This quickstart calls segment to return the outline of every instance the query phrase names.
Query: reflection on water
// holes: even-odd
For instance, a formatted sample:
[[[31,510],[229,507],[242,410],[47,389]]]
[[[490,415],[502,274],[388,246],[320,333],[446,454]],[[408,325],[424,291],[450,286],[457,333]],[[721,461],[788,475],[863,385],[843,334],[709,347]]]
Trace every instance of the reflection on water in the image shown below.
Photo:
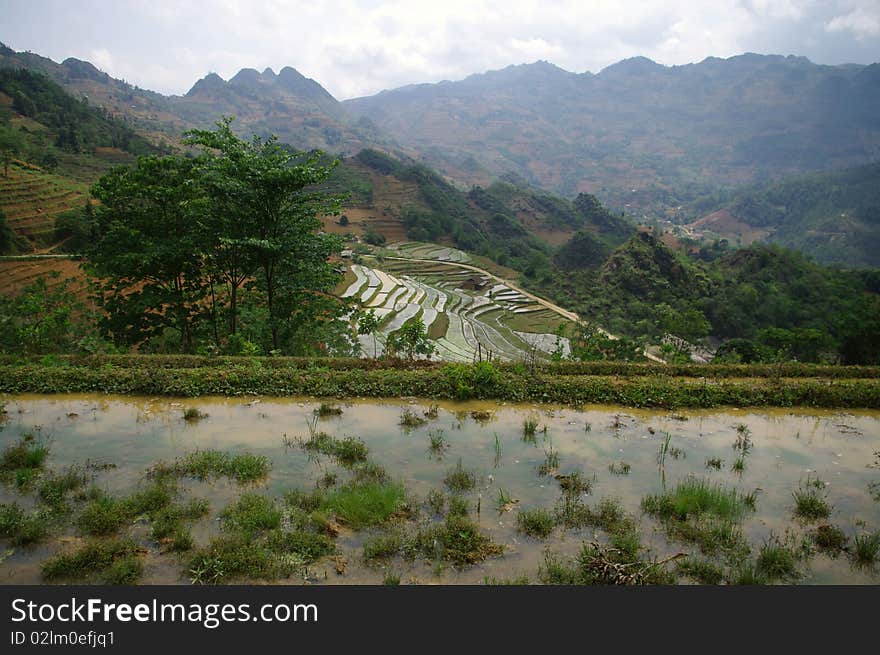
[[[507,548],[505,556],[458,572],[450,568],[438,573],[422,563],[404,564],[403,582],[413,577],[423,582],[482,582],[485,577],[508,578],[524,574],[534,580],[545,547],[571,554],[592,531],[556,533],[543,543],[515,532],[515,513],[499,515],[494,509],[500,488],[519,500],[518,508],[552,507],[559,494],[557,481],[536,473],[548,452],[558,451],[560,474],[579,470],[594,478],[593,498],[616,497],[638,517],[640,499],[693,473],[747,492],[759,489],[757,510],[744,524],[746,534],[756,546],[770,535],[807,529],[792,518],[792,491],[809,475],[825,480],[833,510],[831,520],[850,536],[863,530],[880,528],[880,504],[870,495],[869,485],[880,480],[879,469],[871,466],[880,450],[880,412],[764,409],[669,412],[602,406],[579,408],[487,403],[440,403],[437,418],[410,430],[398,425],[402,411],[408,407],[420,414],[432,403],[406,400],[342,402],[343,415],[319,420],[320,429],[338,437],[356,436],[368,444],[372,458],[405,483],[409,492],[423,497],[432,489],[442,489],[444,474],[458,462],[481,473],[481,482],[470,501],[481,508],[479,523]],[[0,448],[10,444],[26,432],[36,430],[52,443],[48,466],[55,469],[89,460],[116,464],[116,468],[99,473],[96,482],[113,494],[134,489],[148,466],[205,447],[267,455],[273,462],[272,474],[262,487],[265,493],[278,496],[291,487],[311,488],[334,464],[325,458],[312,459],[300,449],[284,446],[291,437],[306,436],[317,400],[266,398],[255,400],[218,398],[172,399],[77,395],[45,396],[5,396],[7,417],[0,432]],[[52,543],[14,550],[0,565],[0,582],[39,583],[39,562],[76,536],[72,531]],[[846,557],[833,559],[817,554],[806,568],[805,583],[878,583],[875,573],[852,569]],[[221,480],[213,484],[188,482],[186,491],[210,498],[215,512],[193,528],[197,543],[205,543],[216,530],[216,512],[239,493],[237,486]],[[342,577],[328,564],[327,583],[381,582],[384,571],[362,565],[357,550],[366,535],[352,534],[339,539],[350,566]],[[187,583],[176,560],[152,554],[147,557],[145,583]],[[670,543],[654,520],[640,516],[643,540],[658,558],[684,549],[681,544]],[[741,474],[731,469],[740,452],[734,449],[739,424],[749,428],[752,446]],[[681,451],[678,458],[666,456],[664,467],[658,467],[658,451],[667,431],[671,436],[670,446]],[[448,449],[431,454],[429,432],[442,430]],[[523,440],[523,423],[528,417],[538,421],[534,441]],[[185,422],[181,415],[190,406],[209,414],[200,421]],[[12,489],[0,489],[0,502],[23,501]],[[628,475],[608,471],[610,463],[629,463]],[[320,582],[324,582],[324,563],[313,567]],[[709,458],[721,458],[721,469],[708,468]]]

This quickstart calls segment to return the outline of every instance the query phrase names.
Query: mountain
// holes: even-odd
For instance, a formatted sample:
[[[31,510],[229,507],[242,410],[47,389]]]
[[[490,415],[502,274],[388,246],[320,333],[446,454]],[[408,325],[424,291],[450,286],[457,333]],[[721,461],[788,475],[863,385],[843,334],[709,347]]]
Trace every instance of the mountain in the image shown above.
[[[813,174],[742,188],[721,199],[713,197],[695,203],[686,209],[699,217],[685,226],[692,235],[703,238],[727,239],[733,246],[759,240],[778,244],[807,253],[819,262],[840,264],[851,267],[880,267],[880,162],[839,171]]]
[[[227,82],[214,72],[200,78],[184,96],[167,96],[138,88],[108,75],[88,62],[70,58],[60,64],[30,52],[16,52],[0,43],[0,68],[23,68],[44,74],[77,98],[87,98],[91,105],[104,109],[111,115],[125,121],[156,143],[177,142],[185,129],[208,128],[224,115],[236,115],[234,127],[239,134],[277,135],[281,141],[300,149],[319,148],[335,154],[353,154],[368,146],[394,147],[394,143],[386,136],[382,135],[368,119],[354,119],[319,83],[304,76],[291,67],[285,67],[276,75],[269,67],[261,73],[253,69],[242,69]]]
[[[409,86],[343,102],[343,106],[358,116],[368,118],[402,144],[421,152],[427,162],[454,177],[464,161],[470,158],[496,176],[510,171],[545,189],[571,198],[580,192],[591,192],[607,203],[641,218],[641,213],[672,214],[678,206],[706,191],[782,176],[866,163],[880,157],[880,65],[819,66],[802,57],[747,54],[727,59],[709,58],[697,64],[667,67],[641,57],[618,62],[595,75],[570,73],[545,62],[510,67],[452,82]]]
[[[557,258],[567,266],[575,268],[597,266],[608,253],[634,233],[634,228],[619,216],[607,211],[593,196],[582,194],[573,202],[530,187],[522,187],[507,181],[498,181],[486,187],[474,186],[468,192],[458,189],[430,168],[410,158],[393,156],[368,148],[354,157],[344,158],[328,184],[329,190],[353,192],[345,211],[348,225],[338,231],[362,234],[375,233],[388,241],[411,240],[452,245],[535,277],[549,270]],[[585,238],[596,244],[590,260],[583,259],[578,246]]]

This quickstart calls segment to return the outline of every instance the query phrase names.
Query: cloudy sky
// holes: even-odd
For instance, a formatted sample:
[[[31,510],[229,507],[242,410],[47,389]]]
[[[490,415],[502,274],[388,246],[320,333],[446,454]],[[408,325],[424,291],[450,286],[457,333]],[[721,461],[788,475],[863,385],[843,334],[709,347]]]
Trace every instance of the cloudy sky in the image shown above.
[[[107,72],[139,86],[169,94],[185,93],[197,79],[212,71],[227,79],[243,67],[279,69],[287,64],[318,81],[340,100],[410,83],[460,79],[469,74],[544,59],[573,72],[597,71],[623,58],[642,55],[667,65],[699,61],[709,55],[724,57],[750,52],[802,55],[823,64],[880,62],[880,0],[499,0],[433,0],[428,2],[368,0],[262,0],[250,2],[239,0],[0,0],[0,41],[17,50],[28,50],[60,61],[70,56],[88,60]]]

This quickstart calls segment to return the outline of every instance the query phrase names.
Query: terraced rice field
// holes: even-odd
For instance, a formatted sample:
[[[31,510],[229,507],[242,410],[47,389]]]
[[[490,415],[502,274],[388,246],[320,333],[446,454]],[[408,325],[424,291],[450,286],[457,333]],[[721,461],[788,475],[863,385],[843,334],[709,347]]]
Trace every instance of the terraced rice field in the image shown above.
[[[521,360],[527,358],[534,348],[538,356],[546,357],[557,348],[557,338],[552,334],[514,330],[506,322],[520,315],[534,316],[536,324],[557,322],[561,319],[556,313],[503,284],[493,282],[473,271],[451,266],[443,261],[460,261],[452,258],[467,255],[454,249],[437,246],[399,247],[410,256],[421,258],[425,254],[449,258],[436,263],[399,260],[387,260],[382,264],[383,270],[360,264],[352,264],[351,269],[357,279],[340,295],[356,299],[364,309],[372,309],[381,320],[379,331],[374,335],[359,336],[363,355],[381,354],[390,335],[401,328],[411,318],[420,318],[433,338],[436,352],[434,358],[448,361],[471,362],[481,353],[483,357],[505,360]],[[568,353],[568,339],[561,338],[560,344],[564,352]]]
[[[10,167],[9,177],[0,177],[0,208],[6,216],[9,226],[16,232],[24,236],[35,246],[48,244],[53,240],[55,220],[59,214],[82,204],[87,196],[87,186],[47,172]]]

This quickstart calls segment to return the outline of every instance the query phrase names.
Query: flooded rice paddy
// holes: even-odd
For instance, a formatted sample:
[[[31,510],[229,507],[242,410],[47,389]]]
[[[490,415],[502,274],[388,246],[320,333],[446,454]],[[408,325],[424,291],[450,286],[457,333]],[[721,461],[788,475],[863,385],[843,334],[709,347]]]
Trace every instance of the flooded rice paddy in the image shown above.
[[[369,448],[369,458],[405,486],[409,506],[421,508],[433,490],[450,494],[443,481],[456,466],[475,473],[476,488],[463,492],[471,519],[505,552],[469,566],[419,557],[364,561],[363,544],[388,527],[355,530],[340,524],[335,540],[337,555],[322,557],[280,583],[378,584],[392,575],[404,582],[451,584],[523,579],[539,583],[546,552],[575,557],[584,541],[608,541],[600,528],[557,526],[542,540],[517,529],[517,514],[542,507],[552,512],[560,500],[560,477],[579,471],[592,485],[580,500],[588,506],[613,497],[636,522],[645,560],[662,560],[680,553],[699,555],[699,546],[672,537],[665,522],[642,510],[643,498],[673,489],[684,479],[706,480],[752,496],[755,506],[740,521],[754,561],[762,545],[776,538],[798,546],[797,576],[787,580],[807,584],[878,584],[877,565],[858,564],[851,553],[854,538],[880,530],[880,412],[762,409],[731,409],[677,412],[597,406],[579,408],[473,402],[440,404],[431,412],[431,402],[418,400],[336,401],[341,414],[316,418],[317,399],[148,398],[78,395],[52,396],[5,396],[6,417],[0,428],[0,448],[7,449],[29,433],[50,447],[44,469],[59,472],[69,465],[91,463],[92,483],[114,497],[131,493],[144,484],[145,472],[152,466],[207,449],[266,456],[272,464],[267,479],[245,487],[225,478],[207,482],[185,477],[179,483],[180,498],[207,498],[211,511],[191,525],[195,548],[205,547],[221,530],[218,514],[247,491],[281,499],[292,487],[309,491],[334,477],[344,481],[348,472],[333,458],[301,447],[311,428],[337,438],[356,437]],[[54,527],[46,538],[33,545],[12,546],[9,539],[0,539],[0,584],[42,584],[41,562],[84,543],[74,521],[81,505],[74,504],[70,520]],[[126,523],[119,532],[138,541],[143,565],[142,584],[191,584],[188,555],[163,552],[142,518]],[[796,517],[794,491],[814,488],[830,507],[829,517],[813,520]],[[834,525],[848,537],[847,550],[829,553],[810,546],[809,535],[820,525]],[[34,493],[24,493],[6,479],[0,490],[0,502],[32,509],[39,503]],[[399,424],[406,410],[425,422],[412,428]],[[206,416],[187,422],[182,414],[194,407]],[[515,501],[500,512],[499,496]],[[523,433],[528,421],[534,425],[534,436]]]

